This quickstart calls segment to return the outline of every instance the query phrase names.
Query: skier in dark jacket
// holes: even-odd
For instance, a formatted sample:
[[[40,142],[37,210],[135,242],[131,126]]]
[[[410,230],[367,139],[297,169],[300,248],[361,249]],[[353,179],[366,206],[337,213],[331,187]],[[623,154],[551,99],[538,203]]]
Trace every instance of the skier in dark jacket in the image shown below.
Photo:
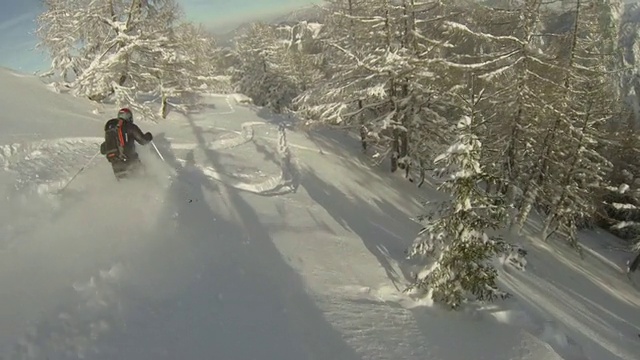
[[[143,133],[139,127],[133,123],[133,116],[131,110],[127,108],[119,109],[117,118],[107,121],[104,128],[105,134],[105,141],[101,145],[101,154],[105,155],[112,166],[115,175],[118,180],[125,177],[130,173],[137,173],[142,169],[142,165],[135,147],[135,141],[144,146],[153,140],[151,132]]]

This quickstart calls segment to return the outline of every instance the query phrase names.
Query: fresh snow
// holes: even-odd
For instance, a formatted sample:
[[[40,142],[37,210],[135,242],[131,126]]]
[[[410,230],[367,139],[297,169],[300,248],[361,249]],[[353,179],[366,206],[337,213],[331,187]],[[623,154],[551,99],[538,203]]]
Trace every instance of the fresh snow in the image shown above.
[[[632,254],[616,249],[616,238],[601,231],[584,232],[585,259],[559,242],[544,243],[532,236],[540,225],[532,223],[523,237],[515,239],[529,252],[525,271],[499,264],[502,283],[515,297],[491,304],[469,304],[457,313],[402,293],[408,277],[421,270],[404,260],[405,252],[422,226],[409,219],[421,211],[419,200],[441,197],[430,185],[420,191],[407,181],[370,167],[351,137],[343,133],[287,131],[289,120],[252,105],[240,94],[209,96],[204,112],[184,116],[175,112],[159,124],[137,120],[143,131],[151,131],[166,162],[162,162],[149,147],[138,148],[153,177],[117,183],[102,156],[87,164],[98,150],[104,122],[117,111],[112,105],[101,106],[52,90],[37,78],[1,69],[0,74],[0,106],[3,110],[0,135],[0,183],[4,204],[0,210],[0,359],[300,359],[549,360],[633,360],[640,355],[640,294],[622,271]],[[64,191],[58,192],[85,164],[85,168]]]

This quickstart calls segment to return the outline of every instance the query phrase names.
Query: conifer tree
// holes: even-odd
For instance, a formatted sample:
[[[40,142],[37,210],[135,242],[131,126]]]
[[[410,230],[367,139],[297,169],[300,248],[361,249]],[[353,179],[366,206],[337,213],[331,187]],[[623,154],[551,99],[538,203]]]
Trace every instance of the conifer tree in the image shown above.
[[[491,301],[497,298],[505,298],[510,295],[497,287],[497,271],[491,262],[495,256],[507,252],[507,246],[500,238],[488,235],[486,231],[503,226],[505,211],[502,202],[489,196],[483,188],[483,184],[493,182],[492,176],[486,173],[481,164],[481,142],[476,128],[481,119],[475,110],[482,99],[482,92],[477,96],[472,93],[470,100],[465,100],[466,113],[458,122],[454,131],[456,140],[446,151],[434,160],[437,167],[435,175],[443,181],[439,189],[450,195],[451,199],[440,204],[431,214],[419,217],[422,221],[426,220],[427,224],[408,252],[410,257],[423,256],[427,255],[435,259],[424,271],[417,275],[415,281],[404,291],[421,290],[427,293],[434,301],[444,303],[455,309],[471,297],[481,301]]]
[[[544,157],[540,171],[546,174],[552,174],[544,184],[546,216],[542,231],[543,238],[547,239],[552,228],[563,229],[571,245],[578,248],[577,231],[579,224],[593,217],[597,207],[595,193],[598,188],[605,186],[605,177],[612,164],[600,153],[605,125],[619,115],[618,107],[621,103],[619,93],[619,82],[614,75],[618,64],[616,7],[613,0],[578,0],[576,4],[574,26],[571,32],[568,63],[565,72],[563,87],[556,105],[555,123],[563,135],[561,139],[548,133],[551,140],[547,149],[543,149]]]
[[[215,42],[209,41],[200,29],[181,21],[181,11],[175,0],[116,0],[94,1],[68,0],[44,0],[45,11],[38,16],[37,34],[40,39],[39,47],[49,50],[52,60],[52,69],[42,76],[62,75],[57,87],[69,89],[74,94],[99,102],[110,99],[121,105],[127,105],[152,118],[156,114],[142,99],[154,94],[162,101],[161,115],[166,115],[166,97],[189,95],[198,87],[219,87],[220,81],[211,73],[212,69],[204,64],[204,58],[215,52]]]

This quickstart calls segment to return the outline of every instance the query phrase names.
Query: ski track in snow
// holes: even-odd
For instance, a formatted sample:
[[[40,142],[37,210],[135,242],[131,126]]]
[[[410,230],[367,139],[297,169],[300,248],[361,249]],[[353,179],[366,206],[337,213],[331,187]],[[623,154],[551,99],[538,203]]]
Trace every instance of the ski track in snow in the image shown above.
[[[287,162],[286,157],[290,150],[291,146],[287,143],[284,149],[278,149],[279,160],[280,164],[280,174],[266,177],[260,176],[261,180],[256,176],[244,173],[227,174],[219,172],[211,166],[204,166],[197,164],[192,164],[210,178],[223,183],[236,189],[259,195],[266,195],[270,196],[279,195],[283,195],[294,191],[291,181],[297,162],[294,158],[292,162]],[[242,132],[231,132],[238,134],[235,137],[220,139],[201,145],[194,143],[174,143],[171,145],[172,149],[181,150],[193,150],[197,149],[216,150],[226,150],[246,144],[252,141],[255,135],[254,127],[266,124],[263,122],[246,122],[241,124]],[[184,166],[190,164],[186,159],[178,159],[179,163]],[[274,142],[278,142],[282,139],[275,139],[262,137],[262,139]],[[248,181],[243,179],[253,179],[259,181]]]
[[[373,354],[367,359],[386,360],[395,360],[394,354],[399,353],[425,359],[469,359],[469,355],[480,349],[502,348],[504,351],[489,358],[483,356],[482,350],[476,359],[495,360],[530,359],[535,360],[591,360],[582,354],[580,349],[571,353],[567,351],[572,344],[560,343],[557,338],[567,337],[561,332],[546,325],[538,328],[525,312],[477,310],[470,308],[459,313],[440,314],[436,311],[430,312],[434,304],[429,300],[416,300],[392,287],[387,285],[372,287],[354,285],[350,286],[338,286],[330,292],[334,295],[322,298],[318,301],[328,317],[350,337],[346,340],[354,347],[363,353]],[[385,319],[383,327],[377,323],[368,323],[372,319],[359,316],[357,308],[363,304],[369,304],[369,312],[375,314],[374,318]],[[451,342],[452,337],[456,338],[453,348]],[[437,331],[434,331],[434,322],[437,322]],[[500,306],[491,305],[498,309],[502,310]],[[389,349],[391,343],[395,348]],[[557,352],[549,351],[549,347]]]
[[[14,190],[20,193],[36,193],[43,195],[61,188],[77,169],[68,167],[68,164],[85,164],[96,152],[103,139],[96,137],[87,137],[83,138],[65,138],[22,143],[18,143],[0,146],[0,164],[7,171],[16,175]]]
[[[22,142],[4,145],[0,145],[0,166],[6,171],[14,175],[14,181],[9,185],[7,203],[16,205],[29,203],[33,206],[39,204],[53,210],[53,219],[59,210],[63,210],[68,196],[60,197],[57,192],[68,184],[70,180],[83,165],[86,173],[96,167],[103,167],[104,176],[112,176],[109,167],[99,155],[91,164],[85,165],[97,153],[103,137],[75,137]],[[295,191],[291,182],[294,163],[285,162],[284,154],[279,154],[281,166],[279,174],[251,173],[222,173],[211,167],[198,164],[189,164],[186,159],[175,158],[184,167],[193,165],[207,177],[235,189],[262,196],[272,196],[283,195]],[[240,124],[242,131],[237,133],[229,131],[233,136],[212,141],[202,146],[192,143],[176,143],[171,145],[171,150],[192,150],[203,147],[208,150],[228,150],[251,142],[254,138],[254,126],[264,125],[266,123],[253,121]],[[4,238],[0,245],[0,251],[14,248],[16,238],[21,234],[30,231],[32,218],[38,218],[38,211],[26,213],[20,220],[0,229],[0,233]],[[96,184],[75,180],[65,191],[72,197],[82,197],[84,192],[96,191]]]
[[[0,164],[6,170],[17,174],[15,189],[20,192],[35,193],[45,195],[56,192],[66,185],[69,180],[95,153],[103,139],[99,137],[79,137],[77,138],[64,138],[6,145],[0,145]],[[287,180],[290,176],[289,169],[283,166],[280,174],[271,176],[253,181],[257,176],[249,174],[223,174],[210,167],[196,165],[205,175],[215,180],[237,189],[256,194],[273,195],[288,193],[292,191]],[[241,124],[242,131],[238,133],[229,132],[237,136],[215,140],[202,146],[195,143],[176,143],[171,145],[172,150],[191,150],[202,148],[209,150],[226,150],[246,144],[254,139],[254,126],[264,125],[264,122],[246,122]],[[97,165],[102,158],[87,166],[90,168]],[[77,164],[76,168],[69,169],[65,164]],[[188,162],[184,159],[176,159],[183,165]],[[277,141],[277,139],[266,139],[272,141]]]

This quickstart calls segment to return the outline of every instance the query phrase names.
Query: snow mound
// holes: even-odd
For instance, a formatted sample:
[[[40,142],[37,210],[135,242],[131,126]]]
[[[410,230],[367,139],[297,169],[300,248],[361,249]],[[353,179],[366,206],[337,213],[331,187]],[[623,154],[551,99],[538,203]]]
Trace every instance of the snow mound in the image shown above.
[[[230,96],[236,104],[252,104],[252,102],[251,98],[245,95],[241,94],[231,94]]]
[[[543,343],[552,348],[566,360],[589,360],[583,349],[569,334],[569,330],[559,323],[552,320],[541,320],[533,318],[529,313],[522,309],[509,309],[502,307],[491,306],[487,307],[481,307],[478,311],[480,316],[489,320],[493,320],[498,323],[509,325],[521,330],[534,337],[541,343]]]
[[[376,311],[388,313],[390,318],[397,319],[395,323],[385,323],[384,327],[370,329],[379,332],[374,338],[390,336],[393,328],[405,327],[424,336],[422,344],[411,344],[415,351],[421,353],[425,359],[469,359],[472,353],[473,359],[496,360],[575,360],[588,358],[570,357],[560,353],[545,339],[530,332],[525,325],[530,324],[524,313],[517,314],[521,317],[519,325],[514,320],[514,312],[499,312],[488,315],[483,311],[468,311],[460,313],[452,313],[439,308],[429,301],[418,301],[390,286],[369,287],[353,285],[336,288],[340,300],[335,300],[328,307],[346,307],[350,303],[365,303]],[[366,322],[366,319],[349,318],[344,320],[343,326],[356,326],[353,322]],[[362,333],[360,341],[372,341]],[[389,325],[392,329],[385,329]],[[455,345],[451,344],[454,338]],[[341,313],[348,312],[343,309]]]
[[[267,179],[260,182],[249,182],[246,180],[247,174],[234,174],[232,175],[219,173],[215,169],[208,167],[197,166],[200,171],[210,178],[216,180],[240,190],[260,195],[268,195],[285,194],[294,190],[286,185],[288,185],[286,179],[288,176],[286,172],[276,176],[269,176]],[[188,161],[180,159],[180,163],[187,165]]]
[[[86,281],[73,283],[72,287],[76,295],[73,302],[73,306],[68,306],[58,312],[56,316],[30,327],[25,334],[17,343],[13,349],[13,356],[22,359],[58,358],[67,358],[71,357],[80,359],[91,358],[99,355],[99,351],[91,345],[97,339],[108,336],[113,330],[121,329],[126,326],[122,318],[122,310],[119,300],[118,288],[127,273],[121,264],[115,264],[107,270],[100,270],[98,274],[92,276]]]
[[[104,139],[97,137],[81,137],[79,138],[66,138],[9,144],[0,146],[0,165],[6,170],[15,174],[15,190],[24,193],[30,193],[35,192],[41,194],[55,191],[61,188],[73,175],[99,152],[99,145]],[[95,166],[97,162],[88,166]]]
[[[198,148],[201,148],[209,150],[217,150],[230,149],[247,143],[253,140],[254,136],[254,126],[262,125],[266,124],[263,122],[246,122],[241,124],[242,131],[228,138],[218,139],[207,143],[203,145],[195,143],[174,143],[171,147],[175,149],[186,150],[190,150]]]
[[[0,136],[0,145],[25,140],[38,140],[86,136],[88,134],[98,134],[106,120],[94,114],[95,105],[87,99],[79,99],[67,94],[58,94],[49,90],[39,77],[30,75],[15,76],[15,73],[2,69],[0,73],[0,96],[3,115]]]

